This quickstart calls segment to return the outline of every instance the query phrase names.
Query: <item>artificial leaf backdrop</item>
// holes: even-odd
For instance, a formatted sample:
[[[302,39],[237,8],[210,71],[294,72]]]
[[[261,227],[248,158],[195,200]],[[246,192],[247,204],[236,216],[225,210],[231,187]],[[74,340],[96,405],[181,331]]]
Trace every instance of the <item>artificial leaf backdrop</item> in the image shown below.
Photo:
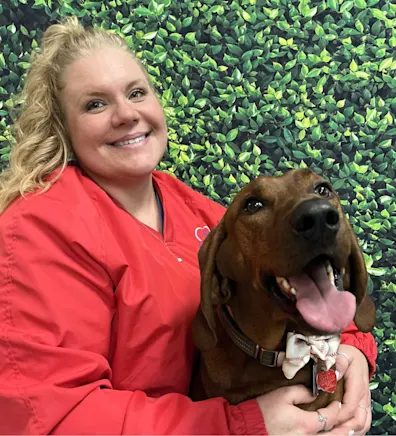
[[[166,109],[169,128],[169,149],[159,168],[173,174],[210,197],[226,205],[241,186],[260,174],[274,174],[300,166],[308,166],[328,177],[338,191],[362,246],[370,275],[370,290],[377,306],[377,325],[374,333],[379,349],[378,368],[372,383],[373,411],[372,434],[396,434],[396,299],[396,250],[394,246],[396,235],[396,5],[390,0],[204,0],[200,1],[152,0],[115,0],[104,2],[68,0],[10,0],[0,3],[0,168],[6,166],[13,139],[10,127],[16,93],[20,91],[29,62],[29,52],[36,47],[42,31],[65,15],[77,15],[86,24],[99,26],[124,35],[130,46],[145,63]]]

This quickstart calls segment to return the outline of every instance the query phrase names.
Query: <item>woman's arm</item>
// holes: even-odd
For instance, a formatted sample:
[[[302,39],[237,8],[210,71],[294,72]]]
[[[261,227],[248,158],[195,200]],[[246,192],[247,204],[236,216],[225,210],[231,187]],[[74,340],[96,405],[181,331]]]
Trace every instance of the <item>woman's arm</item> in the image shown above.
[[[111,322],[116,311],[113,295],[113,284],[103,263],[100,220],[88,220],[77,213],[74,208],[54,200],[47,200],[43,195],[15,205],[0,217],[0,377],[0,406],[1,412],[0,433],[5,434],[181,434],[230,434],[263,433],[265,429],[260,410],[255,400],[233,407],[221,398],[194,403],[186,396],[175,393],[152,399],[141,391],[120,391],[112,388],[112,373],[108,358],[110,343]]]

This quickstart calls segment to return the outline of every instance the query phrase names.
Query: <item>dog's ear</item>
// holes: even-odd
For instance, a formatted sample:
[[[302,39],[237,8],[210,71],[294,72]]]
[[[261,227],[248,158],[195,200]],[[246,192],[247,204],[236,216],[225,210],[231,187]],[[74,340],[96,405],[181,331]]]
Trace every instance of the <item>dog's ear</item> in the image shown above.
[[[352,245],[351,246],[351,253],[349,261],[349,269],[350,291],[356,296],[356,304],[357,306],[354,321],[359,330],[363,332],[370,332],[374,327],[376,320],[376,311],[375,306],[371,298],[367,295],[368,275],[363,255],[354,232],[350,224],[348,223],[350,228]]]
[[[216,327],[214,312],[214,306],[223,303],[229,299],[230,293],[227,280],[222,277],[217,268],[216,261],[216,256],[219,249],[226,237],[224,217],[219,224],[211,231],[204,241],[198,254],[201,277],[201,299],[199,308],[193,322],[193,338],[196,345],[202,351],[214,348],[217,342]]]

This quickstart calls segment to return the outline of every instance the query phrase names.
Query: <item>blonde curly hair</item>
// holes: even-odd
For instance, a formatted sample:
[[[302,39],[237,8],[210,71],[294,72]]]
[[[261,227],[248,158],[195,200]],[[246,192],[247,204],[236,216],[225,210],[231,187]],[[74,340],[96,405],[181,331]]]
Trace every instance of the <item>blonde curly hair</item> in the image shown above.
[[[20,114],[14,126],[16,142],[10,154],[10,166],[0,175],[0,214],[18,197],[33,191],[46,192],[60,176],[67,165],[74,158],[60,102],[60,93],[62,89],[62,74],[66,67],[75,60],[88,54],[94,49],[106,46],[124,49],[134,57],[142,68],[151,83],[146,70],[131,51],[123,38],[116,34],[99,28],[84,28],[75,17],[68,17],[62,23],[52,25],[44,32],[41,47],[37,52],[33,53],[31,67],[27,75],[24,88],[20,96],[21,104]],[[56,169],[61,169],[56,177],[49,180],[48,176]]]

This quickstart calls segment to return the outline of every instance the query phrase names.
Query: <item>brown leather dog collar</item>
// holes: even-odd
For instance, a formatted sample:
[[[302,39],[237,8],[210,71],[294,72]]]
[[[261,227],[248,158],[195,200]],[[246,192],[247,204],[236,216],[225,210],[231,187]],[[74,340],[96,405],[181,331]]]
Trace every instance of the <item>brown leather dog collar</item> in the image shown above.
[[[281,351],[275,351],[265,350],[246,336],[239,328],[230,312],[230,310],[227,305],[218,305],[218,316],[223,327],[235,345],[245,353],[251,357],[259,361],[262,365],[270,367],[280,367],[284,361],[285,352]]]

